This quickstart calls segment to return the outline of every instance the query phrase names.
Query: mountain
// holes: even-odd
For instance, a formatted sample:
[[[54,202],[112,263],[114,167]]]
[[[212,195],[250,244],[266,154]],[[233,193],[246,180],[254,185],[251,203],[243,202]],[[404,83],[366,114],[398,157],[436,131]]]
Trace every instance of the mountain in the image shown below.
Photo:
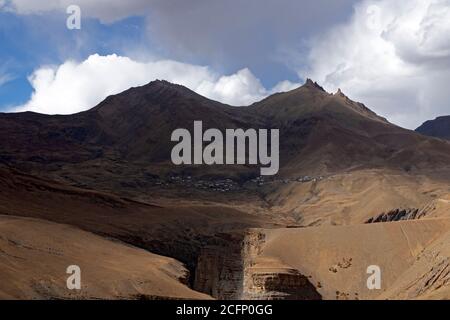
[[[431,120],[427,121],[415,130],[424,135],[450,140],[450,116],[443,116],[435,119],[436,120]]]
[[[305,85],[290,92],[277,94],[257,103],[249,108],[257,114],[265,116],[267,125],[275,126],[280,128],[281,136],[282,163],[285,170],[292,174],[297,172],[317,174],[324,174],[356,168],[366,168],[387,167],[395,169],[419,169],[430,168],[437,163],[444,165],[449,156],[449,144],[437,142],[422,137],[414,132],[397,127],[373,112],[362,104],[352,101],[340,91],[334,94],[327,93],[316,83],[308,79]]]
[[[0,114],[0,135],[10,138],[0,140],[0,162],[26,173],[49,178],[68,185],[116,194],[151,204],[164,204],[170,199],[232,204],[256,212],[262,207],[277,208],[289,217],[299,217],[306,224],[336,219],[346,211],[346,220],[366,221],[374,216],[406,206],[419,209],[433,200],[430,193],[421,193],[415,184],[427,183],[420,177],[446,176],[442,172],[450,172],[450,143],[426,137],[418,133],[395,126],[360,103],[352,101],[341,90],[333,94],[328,93],[319,85],[308,78],[304,85],[292,91],[275,94],[248,107],[232,107],[203,97],[185,87],[164,81],[155,81],[107,98],[93,109],[73,115],[55,116],[32,113]],[[202,120],[204,129],[217,128],[223,131],[227,128],[278,128],[280,132],[280,169],[278,175],[258,181],[259,167],[250,165],[200,166],[191,165],[175,166],[170,159],[171,148],[176,144],[170,140],[174,129],[185,128],[192,132],[194,120]],[[364,187],[373,199],[361,212],[361,202],[354,199],[356,193],[362,192]],[[304,190],[308,183],[286,184],[292,182],[319,180],[323,190]],[[347,187],[330,196],[329,190],[339,190],[338,178]],[[354,189],[353,179],[364,181],[359,190]],[[410,192],[397,191],[401,185],[407,185]],[[311,195],[297,198],[291,195],[306,192]],[[331,205],[331,198],[341,205]],[[311,206],[313,199],[318,202]]]
[[[174,144],[170,140],[171,133],[178,128],[192,129],[194,120],[202,120],[204,129],[211,128],[280,128],[281,176],[303,173],[324,174],[359,167],[380,167],[424,169],[433,165],[449,163],[449,144],[433,140],[391,124],[360,103],[353,102],[340,91],[333,95],[326,92],[317,84],[308,79],[305,85],[292,91],[273,95],[248,107],[232,107],[207,99],[184,87],[163,81],[156,81],[144,86],[130,89],[120,94],[108,98],[91,110],[68,116],[50,116],[32,113],[0,114],[0,135],[11,137],[0,142],[0,160],[29,169],[52,170],[68,164],[79,164],[88,161],[102,162],[102,166],[117,167],[122,160],[140,166],[162,166],[168,171],[180,171],[170,164],[170,151]],[[232,166],[231,170],[220,168],[233,177],[237,168]],[[193,165],[186,170],[198,171]],[[239,170],[249,171],[247,166]]]
[[[161,81],[155,81],[146,86],[131,89],[115,96],[111,96],[91,110],[68,116],[50,116],[33,113],[11,114],[1,114],[2,133],[10,135],[12,139],[3,142],[3,158],[8,159],[8,151],[22,160],[36,162],[55,163],[59,161],[66,162],[78,162],[103,157],[114,157],[126,160],[167,161],[167,155],[170,142],[170,134],[174,129],[188,124],[192,127],[192,121],[208,115],[208,124],[217,127],[241,123],[234,117],[242,115],[232,108],[202,97],[184,87]],[[29,159],[27,154],[41,153],[42,158]],[[21,142],[19,146],[12,141]]]
[[[184,286],[187,281],[190,288],[217,298],[232,299],[250,297],[310,299],[335,298],[336,292],[369,297],[354,274],[366,274],[366,270],[352,269],[345,281],[336,281],[333,270],[347,264],[351,253],[344,248],[335,251],[334,243],[345,243],[354,250],[358,268],[373,258],[387,265],[398,255],[402,260],[386,271],[392,297],[401,297],[426,290],[426,296],[434,296],[437,289],[421,282],[420,277],[431,277],[436,273],[428,271],[429,263],[416,262],[424,250],[441,249],[433,240],[446,234],[450,209],[450,142],[433,138],[393,125],[361,103],[353,101],[342,92],[329,93],[309,78],[304,85],[292,91],[275,94],[249,106],[235,107],[210,100],[182,86],[163,81],[156,81],[109,97],[91,110],[71,115],[45,115],[28,112],[0,114],[0,152],[0,215],[25,217],[69,225],[100,237],[117,240],[157,255],[173,258],[184,264],[189,274],[179,283],[171,283],[169,288],[183,288],[186,298],[199,296]],[[192,131],[195,120],[203,120],[203,129],[276,128],[280,133],[280,170],[276,176],[259,177],[259,167],[254,165],[176,166],[170,161],[172,131],[181,127]],[[388,247],[391,238],[392,256],[385,256],[386,250],[376,250],[373,257],[356,239],[366,239],[375,248],[379,240]],[[31,241],[25,232],[11,238],[14,242]],[[315,261],[313,253],[322,250],[330,253],[320,261]],[[15,228],[34,229],[36,224],[19,222]],[[61,227],[48,224],[49,233],[61,234]],[[149,263],[157,274],[161,268],[157,260]],[[303,253],[286,266],[292,252]],[[74,237],[83,236],[79,229],[69,231]],[[386,228],[368,222],[386,222]],[[304,239],[316,239],[309,247]],[[174,291],[168,290],[163,296],[172,295]],[[8,278],[0,273],[0,282]],[[101,244],[110,249],[110,242]],[[126,297],[134,292],[127,289]],[[92,238],[93,246],[99,238]],[[103,294],[110,296],[110,288]],[[441,250],[446,258],[449,252]]]

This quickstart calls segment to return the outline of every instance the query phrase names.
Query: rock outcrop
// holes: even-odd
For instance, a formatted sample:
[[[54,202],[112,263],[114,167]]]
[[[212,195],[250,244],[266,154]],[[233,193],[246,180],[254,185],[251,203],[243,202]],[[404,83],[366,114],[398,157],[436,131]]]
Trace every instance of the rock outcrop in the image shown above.
[[[295,269],[285,265],[278,261],[266,261],[260,259],[265,238],[265,234],[255,229],[251,229],[244,235],[223,235],[223,242],[208,246],[202,249],[198,261],[194,285],[195,290],[209,294],[218,299],[274,300],[278,299],[289,300],[314,300],[321,299],[321,295],[317,291],[308,278]]]
[[[223,234],[216,242],[201,249],[198,259],[197,266],[195,271],[194,290],[207,293],[215,298],[227,300],[238,299],[242,293],[243,270],[243,264],[241,254],[241,247],[243,240],[243,234]]]
[[[277,260],[265,259],[260,258],[265,240],[265,233],[255,229],[249,231],[244,239],[242,251],[243,267],[243,284],[242,299],[259,300],[276,300],[280,299],[287,300],[316,300],[321,299],[321,295],[317,291],[307,277],[302,274],[296,269],[286,265]]]
[[[373,217],[367,220],[366,223],[372,223],[389,222],[405,220],[411,220],[423,218],[426,214],[426,211],[422,209],[413,208],[411,209],[394,209],[385,213],[383,213],[375,217]]]

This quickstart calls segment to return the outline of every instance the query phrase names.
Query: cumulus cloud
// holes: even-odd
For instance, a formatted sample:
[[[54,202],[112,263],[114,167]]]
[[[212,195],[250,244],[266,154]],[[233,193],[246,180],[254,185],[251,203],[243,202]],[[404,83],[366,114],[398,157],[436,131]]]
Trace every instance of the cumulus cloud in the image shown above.
[[[354,15],[348,23],[342,24],[331,29],[323,35],[316,37],[312,43],[306,66],[300,70],[299,74],[308,76],[320,82],[329,90],[333,91],[340,87],[349,95],[367,104],[379,113],[387,117],[393,122],[409,128],[415,128],[425,120],[449,113],[450,93],[447,88],[450,80],[450,0],[419,0],[403,1],[381,0],[377,1],[366,0],[356,6]]]
[[[207,67],[187,64],[169,60],[162,60],[147,62],[139,62],[126,57],[114,55],[102,56],[95,54],[80,62],[68,61],[58,66],[48,66],[37,69],[28,79],[33,88],[33,93],[29,101],[23,105],[18,107],[13,111],[31,111],[49,114],[70,114],[89,109],[97,104],[110,95],[119,93],[131,87],[143,85],[155,79],[162,79],[185,86],[209,98],[233,105],[246,105],[261,99],[276,90],[288,90],[298,85],[290,82],[281,83],[271,90],[266,90],[255,76],[247,69],[243,69],[232,75],[218,75]]]

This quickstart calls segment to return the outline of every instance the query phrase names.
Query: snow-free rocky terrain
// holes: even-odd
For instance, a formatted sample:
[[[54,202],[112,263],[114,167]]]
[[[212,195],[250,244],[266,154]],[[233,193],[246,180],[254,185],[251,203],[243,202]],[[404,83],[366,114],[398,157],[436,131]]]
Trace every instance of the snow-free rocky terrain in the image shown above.
[[[32,113],[0,114],[0,298],[173,299],[444,299],[450,296],[450,142],[439,137],[431,137],[395,126],[360,103],[353,101],[341,92],[329,93],[309,79],[303,86],[289,92],[276,94],[250,106],[234,107],[209,100],[179,85],[158,81],[109,97],[93,109],[73,115],[53,116]],[[259,177],[259,166],[240,165],[218,166],[174,166],[170,160],[172,130],[179,128],[192,129],[194,120],[202,120],[204,128],[278,128],[280,132],[280,172],[274,177]],[[83,284],[81,291],[66,290],[67,265],[80,265]],[[381,290],[369,290],[366,285],[369,265],[378,265],[383,273]]]

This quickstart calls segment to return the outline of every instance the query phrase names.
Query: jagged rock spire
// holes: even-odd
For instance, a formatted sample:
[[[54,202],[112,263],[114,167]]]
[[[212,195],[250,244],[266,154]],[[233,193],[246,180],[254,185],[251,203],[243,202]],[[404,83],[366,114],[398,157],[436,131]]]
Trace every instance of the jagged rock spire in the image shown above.
[[[316,89],[320,90],[324,92],[326,92],[323,87],[321,87],[318,83],[314,81],[309,78],[307,78],[304,86],[307,87]]]

